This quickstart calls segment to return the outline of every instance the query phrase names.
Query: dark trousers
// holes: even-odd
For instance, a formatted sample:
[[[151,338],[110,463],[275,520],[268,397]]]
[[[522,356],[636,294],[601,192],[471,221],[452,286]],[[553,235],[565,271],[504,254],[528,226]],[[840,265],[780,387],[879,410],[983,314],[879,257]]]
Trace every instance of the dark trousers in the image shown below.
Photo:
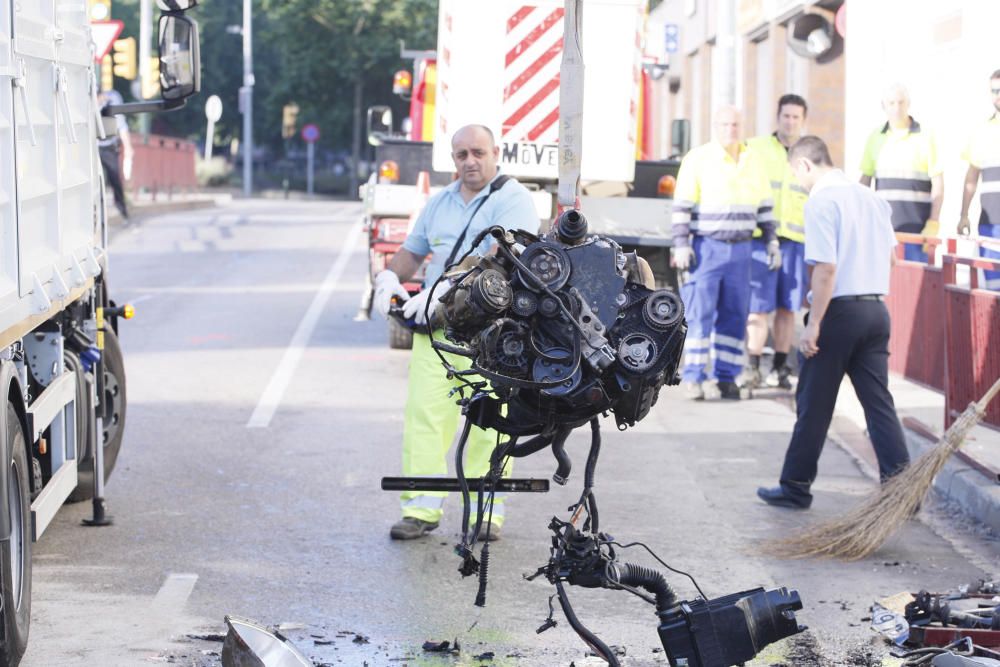
[[[901,427],[888,386],[888,347],[890,324],[888,311],[882,301],[854,301],[834,300],[830,305],[822,323],[818,341],[819,353],[801,363],[796,396],[797,404],[797,419],[785,459],[780,479],[782,487],[791,495],[804,499],[812,498],[809,489],[816,477],[818,462],[833,415],[839,388],[845,373],[849,376],[864,411],[868,432],[878,460],[880,477],[883,481],[902,470],[910,462]]]
[[[128,217],[124,191],[121,176],[119,160],[119,145],[99,146],[99,154],[101,163],[104,169],[106,180],[113,190],[115,204],[124,219],[127,221]]]

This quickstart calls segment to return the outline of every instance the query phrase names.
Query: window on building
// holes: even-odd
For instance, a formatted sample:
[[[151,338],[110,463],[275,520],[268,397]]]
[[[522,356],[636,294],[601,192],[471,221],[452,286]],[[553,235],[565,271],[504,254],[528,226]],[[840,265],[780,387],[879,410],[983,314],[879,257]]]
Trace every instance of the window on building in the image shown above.
[[[773,44],[767,32],[753,41],[756,60],[755,102],[755,134],[762,135],[772,132],[774,95]]]
[[[784,92],[797,94],[807,98],[808,95],[808,79],[809,61],[793,52],[790,47],[786,47],[786,59],[785,78],[786,84]]]

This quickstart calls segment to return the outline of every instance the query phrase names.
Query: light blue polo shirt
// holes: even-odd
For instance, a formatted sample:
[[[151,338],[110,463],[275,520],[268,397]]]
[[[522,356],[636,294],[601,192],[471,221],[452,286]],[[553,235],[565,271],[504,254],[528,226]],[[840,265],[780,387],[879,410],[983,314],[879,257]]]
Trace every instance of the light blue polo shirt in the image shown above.
[[[481,190],[466,204],[460,193],[461,180],[456,180],[430,198],[427,202],[402,247],[420,257],[432,254],[426,273],[424,287],[433,285],[444,269],[444,264],[462,231],[479,205],[480,200],[489,194],[489,184]],[[481,231],[491,226],[498,225],[508,230],[520,229],[537,234],[540,221],[528,190],[516,180],[511,179],[490,196],[475,215],[453,261],[457,261],[470,249],[472,242]],[[487,237],[476,250],[476,254],[483,255],[488,253],[494,242],[493,238]]]
[[[832,169],[814,185],[804,209],[805,227],[805,259],[808,264],[825,263],[836,265],[836,277],[832,297],[875,294],[886,295],[889,289],[891,254],[896,243],[891,217],[891,206],[869,188],[847,178],[840,169]]]

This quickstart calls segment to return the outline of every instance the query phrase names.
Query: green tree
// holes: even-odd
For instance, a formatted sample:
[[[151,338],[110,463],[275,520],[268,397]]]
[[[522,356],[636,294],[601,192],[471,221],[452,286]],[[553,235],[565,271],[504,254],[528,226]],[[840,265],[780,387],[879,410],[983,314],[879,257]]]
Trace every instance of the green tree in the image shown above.
[[[327,148],[348,149],[351,143],[355,95],[359,88],[362,108],[376,104],[389,104],[405,115],[405,105],[391,93],[393,71],[412,65],[399,59],[400,40],[405,40],[407,48],[434,49],[436,41],[437,0],[253,0],[254,100],[254,143],[280,153],[284,146],[280,131],[282,106],[293,100],[300,106],[299,123],[316,122],[322,129],[321,143]],[[216,142],[222,146],[241,135],[242,118],[238,110],[238,91],[242,84],[242,36],[227,32],[227,27],[242,24],[242,2],[228,0],[201,3],[188,14],[199,23],[202,65],[202,92],[180,110],[153,116],[152,131],[201,140],[205,131],[204,103],[213,93],[222,99],[224,112],[216,127]],[[114,0],[112,14],[125,22],[124,35],[138,37],[139,0]],[[127,83],[117,82],[126,98],[130,97]]]

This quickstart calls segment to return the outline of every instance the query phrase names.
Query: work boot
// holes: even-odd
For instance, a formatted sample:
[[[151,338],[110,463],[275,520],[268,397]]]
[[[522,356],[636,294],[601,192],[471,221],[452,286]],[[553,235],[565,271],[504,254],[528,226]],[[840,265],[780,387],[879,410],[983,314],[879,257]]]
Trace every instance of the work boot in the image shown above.
[[[717,382],[710,380],[706,380],[701,383],[701,390],[705,400],[717,400],[722,397]]]
[[[786,364],[780,367],[772,369],[766,378],[765,383],[768,387],[779,388],[786,390],[790,390],[792,386],[790,379],[792,371]]]
[[[719,398],[726,400],[741,400],[741,389],[734,381],[723,381],[719,380],[718,385]]]
[[[390,528],[390,537],[395,540],[410,540],[422,537],[437,528],[440,523],[423,521],[414,517],[404,517]]]
[[[705,398],[705,393],[702,387],[701,383],[693,382],[682,382],[682,389],[684,397],[693,400],[701,400]]]

